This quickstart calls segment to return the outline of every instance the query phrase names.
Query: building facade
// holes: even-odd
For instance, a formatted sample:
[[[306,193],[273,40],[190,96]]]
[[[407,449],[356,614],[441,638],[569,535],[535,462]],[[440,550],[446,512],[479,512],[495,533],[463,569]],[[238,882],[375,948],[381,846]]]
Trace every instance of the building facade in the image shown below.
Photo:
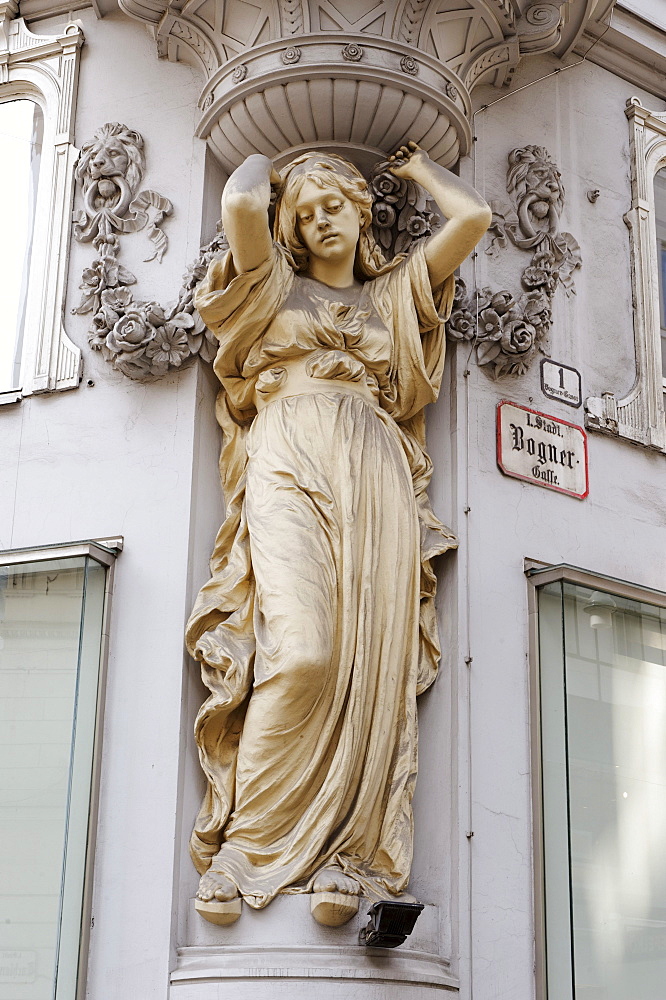
[[[666,572],[664,363],[666,260],[666,16],[662,0],[253,0],[76,0],[3,0],[0,14],[0,133],[20,139],[3,153],[7,228],[0,231],[7,284],[0,393],[0,614],[2,697],[2,848],[0,1000],[298,998],[406,1000],[431,994],[559,1000],[662,1000],[666,964]],[[368,908],[339,928],[314,923],[305,895],[284,895],[226,927],[207,922],[193,909],[198,880],[187,847],[203,784],[191,726],[205,694],[197,666],[183,650],[183,632],[223,518],[213,345],[193,305],[194,288],[223,244],[218,227],[220,195],[231,172],[251,153],[270,155],[278,168],[311,147],[347,156],[366,174],[409,138],[473,185],[494,209],[491,230],[459,271],[440,398],[426,412],[433,509],[458,537],[460,547],[437,563],[442,658],[436,683],[419,701],[419,775],[414,802],[414,858],[409,893],[425,907],[406,943],[390,951],[358,943]],[[426,203],[413,205],[377,181],[374,231],[387,252],[408,250],[436,224]]]

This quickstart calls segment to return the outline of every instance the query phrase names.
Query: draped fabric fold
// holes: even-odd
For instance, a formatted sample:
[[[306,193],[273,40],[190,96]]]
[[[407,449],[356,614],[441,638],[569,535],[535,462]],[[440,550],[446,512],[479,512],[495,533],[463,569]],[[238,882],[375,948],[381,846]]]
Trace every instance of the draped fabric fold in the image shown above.
[[[455,536],[436,519],[426,493],[433,466],[425,450],[424,406],[438,397],[444,362],[444,321],[452,305],[453,276],[432,293],[422,248],[357,292],[333,289],[294,273],[286,254],[277,245],[273,257],[255,271],[236,276],[230,256],[212,263],[195,299],[199,312],[221,342],[214,368],[222,384],[216,412],[224,435],[221,470],[227,514],[214,546],[210,579],[199,594],[187,628],[187,647],[202,663],[202,677],[211,694],[196,718],[195,735],[208,787],[190,844],[193,860],[202,874],[212,862],[234,880],[249,905],[263,907],[278,892],[306,892],[320,867],[335,865],[359,880],[366,895],[379,897],[402,892],[409,878],[412,834],[411,803],[417,767],[416,696],[434,681],[440,654],[434,607],[436,581],[430,560],[456,544]],[[280,367],[300,357],[312,358],[309,375],[326,380],[326,390],[277,397],[256,412],[258,389],[280,384]],[[355,385],[364,373],[371,395],[336,392],[334,378]]]

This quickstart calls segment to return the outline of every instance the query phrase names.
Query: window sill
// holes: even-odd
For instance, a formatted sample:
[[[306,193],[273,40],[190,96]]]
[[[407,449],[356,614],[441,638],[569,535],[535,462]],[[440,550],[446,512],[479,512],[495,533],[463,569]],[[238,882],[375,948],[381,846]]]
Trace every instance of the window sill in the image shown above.
[[[21,401],[23,397],[21,388],[17,388],[15,389],[0,391],[0,406],[5,405],[9,405],[17,403]]]

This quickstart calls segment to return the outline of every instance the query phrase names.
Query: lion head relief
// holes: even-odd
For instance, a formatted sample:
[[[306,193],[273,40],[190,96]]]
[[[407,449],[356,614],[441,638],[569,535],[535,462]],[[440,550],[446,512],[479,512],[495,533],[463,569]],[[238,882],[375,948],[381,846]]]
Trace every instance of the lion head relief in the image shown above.
[[[542,231],[555,235],[559,230],[559,220],[563,207],[565,194],[560,173],[544,147],[532,145],[512,150],[509,156],[509,165],[507,173],[507,190],[513,200],[523,235],[527,238],[532,238]]]
[[[107,123],[97,130],[93,138],[83,145],[75,176],[77,181],[82,184],[86,212],[89,217],[105,209],[112,211],[117,216],[122,217],[128,209],[133,195],[141,181],[144,169],[143,140],[138,133],[117,122]]]

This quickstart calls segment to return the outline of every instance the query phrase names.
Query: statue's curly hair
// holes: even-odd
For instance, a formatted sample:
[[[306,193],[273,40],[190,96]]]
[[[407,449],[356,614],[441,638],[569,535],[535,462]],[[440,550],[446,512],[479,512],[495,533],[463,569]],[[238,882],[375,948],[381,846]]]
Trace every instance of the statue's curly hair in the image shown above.
[[[393,269],[405,256],[400,255],[387,262],[372,233],[371,227],[373,199],[365,179],[353,164],[336,154],[311,152],[302,155],[290,162],[281,173],[282,180],[275,208],[274,239],[287,250],[295,271],[299,272],[307,269],[309,261],[309,252],[302,242],[298,230],[295,205],[299,193],[306,181],[310,180],[322,188],[335,187],[356,206],[359,213],[360,227],[354,269],[355,277],[362,281],[374,278]]]

